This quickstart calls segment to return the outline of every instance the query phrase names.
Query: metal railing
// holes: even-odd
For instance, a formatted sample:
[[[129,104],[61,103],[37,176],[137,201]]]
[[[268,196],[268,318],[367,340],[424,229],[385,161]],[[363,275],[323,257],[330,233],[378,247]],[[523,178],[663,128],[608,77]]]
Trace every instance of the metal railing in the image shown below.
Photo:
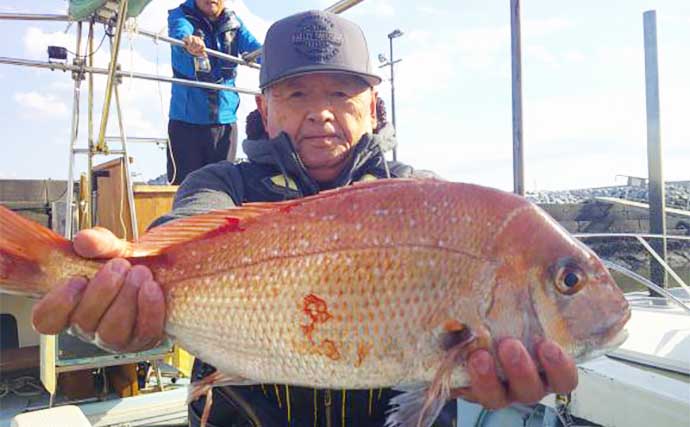
[[[579,239],[602,238],[610,238],[635,239],[663,268],[690,297],[690,287],[677,273],[659,254],[645,239],[650,238],[659,239],[678,240],[690,242],[690,236],[685,236],[662,234],[636,233],[574,233],[573,236]],[[661,286],[639,274],[610,260],[604,260],[604,264],[611,270],[616,271],[622,274],[661,295],[668,301],[672,301],[685,311],[690,314],[690,305],[683,301]]]

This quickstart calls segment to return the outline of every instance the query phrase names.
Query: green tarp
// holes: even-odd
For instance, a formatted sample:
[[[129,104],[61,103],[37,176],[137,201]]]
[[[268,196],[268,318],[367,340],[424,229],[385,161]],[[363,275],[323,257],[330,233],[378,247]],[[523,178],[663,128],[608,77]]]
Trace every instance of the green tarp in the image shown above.
[[[69,4],[68,13],[71,18],[75,20],[86,20],[97,10],[105,4],[107,0],[69,0]],[[151,0],[129,0],[127,17],[137,17]]]

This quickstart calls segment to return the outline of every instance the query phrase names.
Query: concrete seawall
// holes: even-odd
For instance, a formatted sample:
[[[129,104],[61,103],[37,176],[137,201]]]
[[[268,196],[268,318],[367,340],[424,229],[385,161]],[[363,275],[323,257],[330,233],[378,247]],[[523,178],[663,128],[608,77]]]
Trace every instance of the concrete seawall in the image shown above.
[[[649,209],[647,204],[614,198],[598,197],[581,203],[561,204],[538,204],[571,233],[649,233]],[[647,252],[634,238],[590,238],[584,240],[597,254],[647,276],[651,256]],[[667,261],[671,267],[677,270],[684,280],[690,280],[690,242],[671,239],[667,239]],[[690,211],[666,208],[667,235],[675,235],[690,236]]]
[[[599,233],[603,232],[620,233],[649,233],[649,209],[647,204],[620,199],[603,197],[598,197],[585,202],[569,204],[538,204],[544,209],[555,219],[569,231],[573,233]],[[690,211],[667,208],[666,213],[667,232],[671,234],[690,235]]]

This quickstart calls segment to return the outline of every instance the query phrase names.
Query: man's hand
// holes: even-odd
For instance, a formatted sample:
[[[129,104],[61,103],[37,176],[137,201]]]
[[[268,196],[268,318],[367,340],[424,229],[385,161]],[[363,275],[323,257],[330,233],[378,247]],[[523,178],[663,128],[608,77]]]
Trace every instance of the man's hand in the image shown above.
[[[190,54],[195,56],[202,57],[206,55],[205,49],[205,45],[204,40],[200,37],[191,35],[184,38],[183,41],[185,44],[185,48]]]
[[[132,267],[126,259],[115,258],[124,254],[125,243],[103,227],[80,231],[74,238],[74,249],[80,255],[87,258],[112,258],[89,280],[82,277],[73,277],[58,285],[41,299],[33,308],[32,321],[36,330],[43,334],[57,334],[69,327],[85,338],[93,340],[97,345],[112,351],[127,352],[140,351],[153,347],[162,340],[165,311],[165,304],[162,291],[147,267],[141,265]]]
[[[453,396],[476,402],[489,409],[499,409],[516,402],[531,404],[538,402],[548,393],[552,392],[564,394],[571,392],[578,384],[577,371],[574,360],[563,352],[558,345],[550,341],[544,341],[538,344],[536,350],[538,362],[543,369],[545,380],[540,376],[534,361],[520,341],[513,338],[501,340],[497,349],[497,355],[506,377],[505,383],[498,379],[496,372],[496,362],[489,352],[483,349],[473,352],[468,359],[468,369],[471,380],[471,387],[453,390]]]

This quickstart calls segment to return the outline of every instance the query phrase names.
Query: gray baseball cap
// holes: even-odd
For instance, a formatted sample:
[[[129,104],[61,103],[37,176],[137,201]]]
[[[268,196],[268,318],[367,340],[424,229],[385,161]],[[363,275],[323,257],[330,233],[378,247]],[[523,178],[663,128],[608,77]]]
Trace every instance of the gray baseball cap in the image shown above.
[[[362,78],[372,86],[379,84],[382,79],[373,72],[366,40],[362,31],[356,24],[332,13],[315,10],[292,15],[275,22],[268,30],[263,47],[262,63],[260,73],[260,88],[263,89],[284,79],[300,75],[322,72],[339,72],[354,75]]]

